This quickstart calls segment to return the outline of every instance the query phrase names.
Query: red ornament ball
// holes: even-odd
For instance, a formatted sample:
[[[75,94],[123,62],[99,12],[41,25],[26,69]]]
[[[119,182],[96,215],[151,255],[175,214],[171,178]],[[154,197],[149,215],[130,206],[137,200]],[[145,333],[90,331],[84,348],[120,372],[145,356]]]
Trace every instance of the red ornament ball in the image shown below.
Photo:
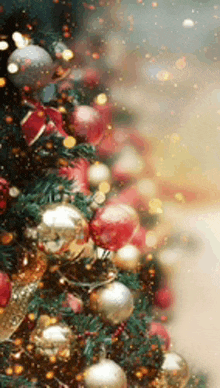
[[[9,184],[5,179],[0,177],[0,214],[3,214],[5,211],[7,206],[7,202],[9,194]]]
[[[69,114],[68,117],[69,128],[72,134],[82,141],[87,142],[93,145],[97,145],[101,140],[104,134],[104,126],[102,118],[98,111],[89,106],[83,105],[81,106],[77,106],[74,111]]]
[[[8,303],[11,296],[12,286],[9,278],[7,274],[6,273],[0,272],[0,307],[6,307]]]
[[[170,288],[166,286],[160,289],[155,292],[154,303],[154,305],[158,307],[163,310],[170,308],[173,303],[173,294]]]
[[[150,338],[151,337],[155,335],[161,337],[164,342],[164,346],[166,351],[169,349],[170,345],[170,336],[166,329],[162,324],[163,323],[157,322],[151,322],[148,334]]]
[[[98,210],[94,218],[90,224],[90,229],[91,235],[96,245],[103,248],[107,250],[113,251],[117,250],[121,248],[129,242],[139,227],[139,219],[138,215],[134,209],[128,205],[124,204],[109,204],[103,208]]]

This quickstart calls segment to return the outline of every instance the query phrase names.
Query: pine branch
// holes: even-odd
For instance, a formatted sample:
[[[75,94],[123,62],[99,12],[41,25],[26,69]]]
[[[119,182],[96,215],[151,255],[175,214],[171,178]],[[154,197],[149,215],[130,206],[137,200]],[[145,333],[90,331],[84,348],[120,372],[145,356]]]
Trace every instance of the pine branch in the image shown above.
[[[16,245],[11,245],[13,246],[0,246],[0,271],[5,272],[9,274],[12,274],[17,271],[17,254]]]

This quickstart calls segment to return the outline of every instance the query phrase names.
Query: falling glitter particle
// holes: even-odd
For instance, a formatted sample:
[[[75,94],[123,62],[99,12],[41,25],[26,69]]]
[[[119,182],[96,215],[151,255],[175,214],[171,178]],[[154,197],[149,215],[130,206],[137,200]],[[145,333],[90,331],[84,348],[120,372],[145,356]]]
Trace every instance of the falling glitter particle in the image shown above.
[[[1,43],[0,41],[0,50],[2,51],[7,50],[9,46],[7,42],[6,41],[2,41]]]
[[[176,67],[176,68],[180,70],[185,68],[186,66],[186,58],[185,56],[180,58],[176,61],[175,65]]]
[[[186,28],[191,28],[195,26],[195,22],[191,19],[187,18],[189,19],[185,19],[182,24],[183,27]]]
[[[160,70],[157,74],[157,79],[160,81],[168,81],[173,79],[173,77],[172,73],[168,72],[170,71],[163,70],[161,72]]]

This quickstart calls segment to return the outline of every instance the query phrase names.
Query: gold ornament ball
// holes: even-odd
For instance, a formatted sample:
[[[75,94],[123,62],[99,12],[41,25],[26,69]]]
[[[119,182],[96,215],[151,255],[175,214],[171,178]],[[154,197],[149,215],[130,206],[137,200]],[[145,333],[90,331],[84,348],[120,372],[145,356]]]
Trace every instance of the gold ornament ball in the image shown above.
[[[105,182],[110,182],[111,180],[111,173],[109,168],[103,163],[94,163],[88,170],[88,178],[90,185],[95,186],[97,187],[100,183]]]
[[[50,357],[55,356],[60,359],[65,359],[70,357],[75,341],[75,337],[71,329],[67,325],[60,323],[55,319],[51,319],[48,315],[42,315],[39,319],[35,328],[31,334],[30,338],[30,342],[35,343],[37,353],[46,356]]]
[[[185,360],[178,354],[174,352],[167,352],[164,357],[164,359],[163,363],[161,367],[161,378],[159,378],[160,383],[157,387],[164,388],[184,388],[187,383],[189,379],[189,369],[187,364]]]
[[[103,320],[115,325],[121,323],[126,320],[130,317],[133,311],[134,305],[133,297],[131,291],[123,284],[117,281],[113,281],[113,282],[105,286],[93,291],[90,296],[90,306],[91,310],[99,314]]]
[[[86,369],[84,373],[84,382],[85,388],[127,388],[127,381],[126,376],[122,368],[117,364],[113,361],[108,359],[103,359],[98,363]]]
[[[128,271],[137,272],[140,267],[140,261],[141,253],[139,249],[133,245],[129,244],[123,247],[117,251],[115,256],[112,259],[114,263],[117,267]]]
[[[38,246],[48,254],[59,254],[62,258],[62,254],[69,252],[72,254],[71,258],[78,255],[83,248],[84,244],[88,241],[89,233],[89,229],[88,222],[77,208],[71,204],[57,203],[56,204],[48,205],[42,210],[42,220],[37,229],[38,233]]]

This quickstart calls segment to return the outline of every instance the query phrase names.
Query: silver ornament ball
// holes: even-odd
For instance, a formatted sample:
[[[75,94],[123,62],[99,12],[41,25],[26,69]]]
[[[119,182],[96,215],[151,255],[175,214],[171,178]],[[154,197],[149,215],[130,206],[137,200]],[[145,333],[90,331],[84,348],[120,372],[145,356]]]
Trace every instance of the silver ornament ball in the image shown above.
[[[122,368],[117,364],[113,361],[108,359],[103,359],[98,363],[86,369],[84,373],[84,384],[86,388],[127,388],[127,381],[126,376]]]
[[[134,307],[134,303],[132,294],[130,290],[123,284],[117,281],[113,281],[113,282],[103,287],[101,287],[93,291],[90,296],[90,309],[100,315],[103,320],[115,325],[121,323],[126,320],[130,317],[133,311]]]
[[[52,69],[53,65],[53,62],[51,57],[47,51],[41,47],[36,45],[29,45],[25,47],[20,49],[18,48],[10,55],[7,66],[9,77],[12,82],[15,86],[20,87],[28,86],[34,88],[46,86],[48,75]]]
[[[42,211],[42,220],[40,224],[37,228],[38,232],[38,244],[39,248],[44,250],[47,254],[59,254],[60,258],[68,252],[71,254],[71,260],[80,253],[87,242],[89,237],[89,227],[87,221],[78,209],[74,205],[62,203],[55,203],[57,204],[47,205]]]

